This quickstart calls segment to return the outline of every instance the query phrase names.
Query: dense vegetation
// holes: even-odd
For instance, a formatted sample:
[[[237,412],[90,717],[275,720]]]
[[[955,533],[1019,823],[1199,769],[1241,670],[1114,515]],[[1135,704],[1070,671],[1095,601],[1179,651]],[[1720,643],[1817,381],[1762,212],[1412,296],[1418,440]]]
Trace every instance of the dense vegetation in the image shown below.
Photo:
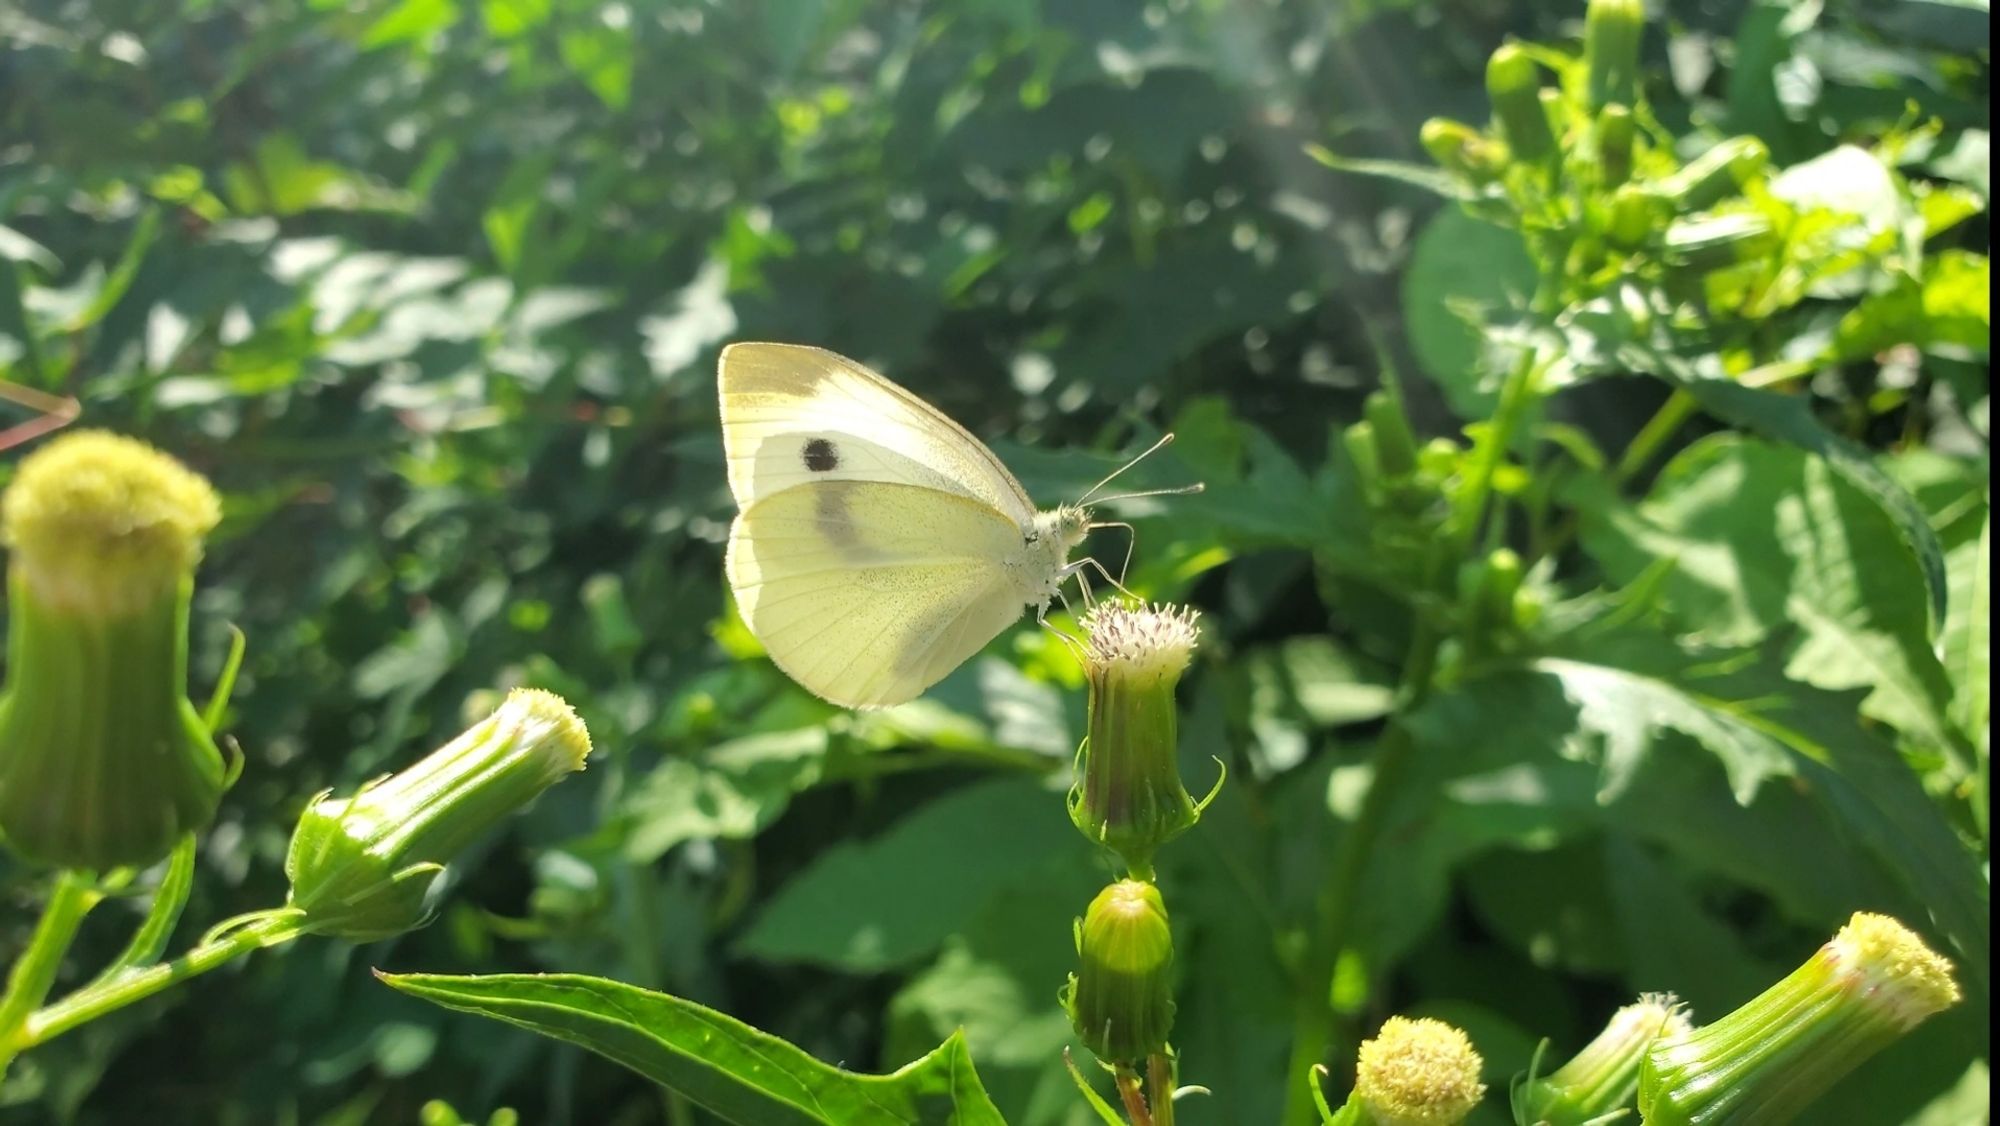
[[[1729,1011],[1798,964],[1856,909],[1895,914],[1955,961],[1966,998],[1852,1074],[1812,1121],[1941,1125],[1986,1120],[1989,24],[1983,2],[1669,3],[1645,30],[1641,134],[1629,169],[1610,171],[1577,63],[1583,7],[1462,1],[978,4],[21,0],[0,25],[0,418],[22,424],[74,397],[84,424],[143,437],[213,479],[225,501],[194,595],[191,680],[202,699],[241,628],[249,649],[225,722],[246,760],[202,846],[185,931],[284,900],[284,850],[307,799],[409,763],[524,683],[560,692],[590,723],[594,760],[453,866],[432,926],[371,945],[305,938],[187,984],[23,1055],[0,1088],[5,1122],[412,1123],[428,1099],[553,1125],[711,1121],[687,1100],[592,1054],[387,990],[367,971],[588,973],[700,1002],[857,1071],[892,1071],[962,1030],[985,1091],[1016,1126],[1095,1121],[1062,1063],[1077,1038],[1055,995],[1077,960],[1070,923],[1114,873],[1063,812],[1086,701],[1077,662],[1030,619],[907,709],[847,714],[813,699],[766,662],[728,603],[720,556],[732,513],[718,437],[714,360],[730,340],[814,342],[871,363],[988,439],[1043,505],[1069,499],[1167,429],[1178,442],[1131,474],[1135,488],[1206,481],[1205,494],[1131,502],[1134,590],[1201,609],[1202,645],[1179,691],[1181,771],[1199,793],[1223,760],[1230,781],[1158,867],[1174,930],[1178,1049],[1185,1123],[1279,1122],[1323,1058],[1337,1100],[1358,1043],[1391,1014],[1440,1016],[1471,1034],[1495,1094],[1471,1122],[1506,1122],[1505,1089],[1545,1037],[1564,1059],[1641,990],[1673,989],[1702,1021]],[[1508,37],[1542,44],[1539,84],[1573,70],[1545,156],[1489,88],[1488,60]],[[5,858],[0,953],[27,942],[48,873]],[[142,896],[94,912],[71,953],[78,975],[112,957],[146,908]]]

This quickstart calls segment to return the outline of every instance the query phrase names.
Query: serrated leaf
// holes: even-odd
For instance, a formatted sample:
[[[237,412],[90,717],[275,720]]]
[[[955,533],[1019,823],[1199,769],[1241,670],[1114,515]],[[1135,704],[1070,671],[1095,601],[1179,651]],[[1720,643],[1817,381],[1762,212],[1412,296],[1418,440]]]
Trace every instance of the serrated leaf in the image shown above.
[[[598,978],[572,974],[463,976],[377,973],[392,988],[451,1009],[486,1016],[594,1051],[676,1092],[727,1121],[750,1126],[891,1126],[952,1123],[956,1126],[1004,1126],[1004,1121],[981,1087],[962,1036],[956,1034],[931,1053],[888,1075],[863,1075],[830,1066],[784,1040],[759,1031],[730,1016],[680,998]]]
[[[1856,722],[1855,698],[1787,681],[1768,651],[1694,649],[1635,625],[1581,630],[1522,666],[1496,670],[1437,698],[1413,718],[1414,730],[1427,742],[1450,746],[1474,738],[1505,738],[1491,717],[1510,714],[1564,754],[1599,767],[1599,802],[1612,803],[1631,792],[1640,771],[1675,731],[1695,741],[1718,758],[1740,800],[1748,803],[1766,778],[1792,774],[1860,846],[1887,868],[1958,949],[1965,978],[1983,993],[1988,971],[1988,887],[1977,860],[1959,839],[1893,748]]]
[[[1800,643],[1788,654],[1787,675],[1825,689],[1871,688],[1865,707],[1873,714],[1968,764],[1969,751],[1946,715],[1951,687],[1928,637],[1922,575],[1883,509],[1834,474],[1828,462],[1792,448],[1722,434],[1687,449],[1664,470],[1648,497],[1636,507],[1604,507],[1586,517],[1584,543],[1615,582],[1631,582],[1662,558],[1675,561],[1662,589],[1664,606],[1679,622],[1713,644],[1755,645],[1776,631],[1796,631]]]
[[[1728,379],[1706,376],[1691,365],[1661,364],[1652,369],[1694,396],[1706,411],[1762,437],[1794,445],[1823,458],[1831,469],[1881,507],[1894,524],[1897,533],[1916,558],[1929,600],[1928,630],[1934,636],[1944,620],[1947,608],[1947,586],[1942,548],[1924,510],[1874,460],[1867,450],[1827,429],[1816,419],[1806,398],[1744,385]]]

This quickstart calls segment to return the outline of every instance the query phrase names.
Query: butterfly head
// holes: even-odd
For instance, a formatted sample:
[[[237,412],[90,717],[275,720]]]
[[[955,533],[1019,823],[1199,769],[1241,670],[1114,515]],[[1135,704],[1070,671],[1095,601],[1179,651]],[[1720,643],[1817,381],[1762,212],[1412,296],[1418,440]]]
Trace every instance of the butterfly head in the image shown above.
[[[1028,537],[1029,542],[1047,545],[1060,561],[1066,560],[1069,552],[1081,543],[1088,533],[1092,523],[1091,509],[1078,505],[1063,505],[1049,511],[1038,513]]]

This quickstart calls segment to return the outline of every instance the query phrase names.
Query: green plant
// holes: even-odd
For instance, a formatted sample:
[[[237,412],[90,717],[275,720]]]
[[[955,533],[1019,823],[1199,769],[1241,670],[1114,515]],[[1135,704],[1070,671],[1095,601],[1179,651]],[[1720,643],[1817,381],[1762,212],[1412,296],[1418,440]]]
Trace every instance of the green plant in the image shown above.
[[[445,877],[434,925],[371,942],[307,939],[237,959],[19,1055],[0,1090],[0,1121],[407,1122],[519,1112],[525,1122],[694,1123],[862,1101],[915,1117],[946,1099],[1028,1126],[1097,1122],[1064,1064],[1090,1050],[1054,991],[1084,965],[1065,921],[1110,883],[1147,875],[1170,934],[1173,1073],[1128,1060],[1105,1104],[1201,1122],[1313,1121],[1358,1085],[1362,1044],[1393,1015],[1461,1029],[1483,1060],[1474,1126],[1520,1117],[1634,1106],[1633,1035],[1601,1070],[1585,1067],[1623,1002],[1673,987],[1697,1027],[1750,1003],[1857,910],[1894,915],[1955,964],[1965,999],[1903,1034],[1803,1112],[1811,1122],[1972,1122],[1987,1110],[1988,111],[1985,13],[1958,5],[1659,4],[1642,27],[1629,4],[861,5],[336,4],[22,0],[0,19],[0,444],[10,451],[76,416],[169,449],[215,483],[222,507],[188,611],[187,682],[221,681],[237,624],[250,641],[220,727],[241,739],[244,769],[200,834],[201,859],[58,893],[96,901],[62,960],[29,959],[59,997],[118,956],[161,885],[184,880],[198,927],[285,902],[285,862],[306,794],[347,794],[480,719],[499,685],[547,685],[590,720],[593,765],[478,840]],[[1061,805],[1092,722],[1087,671],[1046,631],[1012,633],[907,710],[842,715],[813,702],[768,665],[728,610],[717,559],[730,511],[714,443],[713,351],[733,338],[817,342],[869,360],[989,439],[1041,502],[1068,500],[1163,427],[1178,438],[1133,487],[1207,481],[1203,497],[1133,502],[1132,591],[1202,610],[1202,649],[1175,687],[1176,776],[1232,780],[1140,873],[1083,841]],[[0,954],[34,948],[48,870],[0,855]],[[1361,177],[1301,157],[1302,144],[1382,157]],[[1166,825],[1192,807],[1177,779],[1151,807]],[[591,1043],[639,1071],[519,1030],[523,1024]],[[1108,531],[1088,545],[1109,565],[1127,545]]]

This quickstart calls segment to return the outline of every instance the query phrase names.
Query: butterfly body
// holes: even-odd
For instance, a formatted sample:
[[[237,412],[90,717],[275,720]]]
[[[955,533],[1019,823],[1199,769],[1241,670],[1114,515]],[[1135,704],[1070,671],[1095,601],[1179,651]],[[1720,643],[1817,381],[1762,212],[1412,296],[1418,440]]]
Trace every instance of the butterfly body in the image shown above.
[[[982,648],[1030,607],[1043,614],[1074,565],[1068,559],[1090,528],[1089,510],[1074,505],[1038,512],[1014,477],[982,443],[922,400],[857,363],[814,347],[746,342],[725,348],[719,367],[722,427],[731,487],[740,509],[731,531],[725,569],[745,622],[780,667],[812,692],[840,705],[862,708],[886,706],[912,699]]]

